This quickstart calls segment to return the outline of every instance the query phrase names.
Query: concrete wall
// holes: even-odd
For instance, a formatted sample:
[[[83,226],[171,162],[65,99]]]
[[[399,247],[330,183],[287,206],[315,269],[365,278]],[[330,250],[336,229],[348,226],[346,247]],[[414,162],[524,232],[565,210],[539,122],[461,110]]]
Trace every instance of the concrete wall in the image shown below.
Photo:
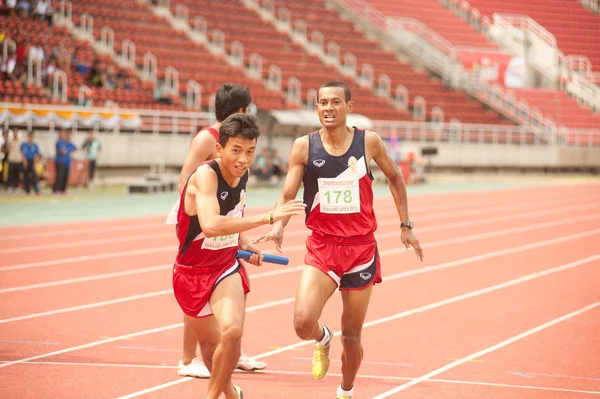
[[[403,145],[419,154],[423,148],[437,148],[438,152],[436,156],[431,157],[431,165],[440,168],[477,168],[486,169],[490,168],[511,169],[519,168],[534,169],[600,169],[600,148],[589,147],[570,147],[534,146],[487,144],[451,143],[431,144],[421,143],[407,143]]]

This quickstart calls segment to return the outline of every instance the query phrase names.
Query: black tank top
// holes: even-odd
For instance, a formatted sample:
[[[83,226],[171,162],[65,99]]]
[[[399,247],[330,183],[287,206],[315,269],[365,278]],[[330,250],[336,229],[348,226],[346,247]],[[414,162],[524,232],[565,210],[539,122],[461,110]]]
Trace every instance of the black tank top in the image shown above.
[[[352,143],[346,153],[340,156],[333,156],[326,151],[318,131],[308,135],[309,144],[308,157],[303,178],[304,190],[304,201],[307,205],[306,210],[306,224],[309,229],[319,234],[340,237],[364,236],[373,233],[376,228],[376,223],[373,208],[372,176],[367,165],[365,150],[365,131],[354,128]],[[319,193],[319,178],[327,178],[339,180],[347,178],[354,178],[358,180],[360,200],[360,211],[346,211],[349,213],[327,213],[322,211],[321,203],[325,204],[334,202],[343,205],[346,200],[351,199],[346,196],[347,190],[341,188],[332,190],[328,193]]]
[[[185,213],[185,195],[188,186],[187,182],[180,199],[180,205],[178,215],[178,225],[177,230],[180,246],[177,258],[177,262],[184,265],[194,266],[201,267],[199,266],[226,264],[228,259],[234,259],[237,251],[237,246],[218,250],[212,249],[206,249],[205,240],[197,215],[189,216]],[[235,188],[230,186],[224,179],[222,175],[217,160],[211,160],[208,165],[215,171],[218,179],[217,198],[220,208],[220,215],[225,216],[233,216],[241,214],[244,210],[246,203],[246,187],[248,179],[248,171],[244,174],[239,183]],[[212,237],[207,240],[214,240]]]

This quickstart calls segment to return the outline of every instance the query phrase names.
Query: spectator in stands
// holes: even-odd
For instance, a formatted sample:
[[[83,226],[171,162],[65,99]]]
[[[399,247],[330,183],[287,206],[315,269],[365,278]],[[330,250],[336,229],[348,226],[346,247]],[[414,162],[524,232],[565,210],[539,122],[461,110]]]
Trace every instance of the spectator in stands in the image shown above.
[[[57,70],[58,66],[57,59],[53,56],[51,56],[42,71],[42,80],[51,90],[53,86],[54,75]]]
[[[45,51],[43,47],[40,43],[40,39],[34,36],[31,40],[31,46],[29,47],[28,54],[27,54],[29,59],[30,56],[34,60],[38,60],[42,61],[44,60],[46,56]]]
[[[102,81],[101,70],[100,61],[97,59],[95,59],[90,70],[89,75],[91,86],[100,87],[102,87]]]
[[[15,16],[16,11],[17,0],[6,0],[6,2],[5,4],[8,10],[9,16],[13,17],[14,16]]]
[[[92,184],[95,174],[97,157],[98,157],[101,151],[101,144],[99,140],[95,136],[94,131],[89,131],[87,140],[83,143],[82,147],[85,151],[86,157],[89,163],[88,176],[88,184]]]
[[[30,131],[28,134],[28,141],[21,144],[20,148],[23,158],[23,187],[26,194],[29,195],[30,191],[30,186],[33,186],[36,195],[40,195],[40,192],[38,184],[38,178],[36,168],[37,163],[40,162],[41,156],[38,145],[34,141],[34,132]]]
[[[123,70],[119,70],[117,73],[116,78],[116,88],[119,89],[130,91],[132,90],[131,80],[127,72]]]
[[[60,69],[69,75],[71,68],[71,54],[68,49],[65,38],[62,38],[57,46],[54,47],[51,54],[56,60],[58,69]]]
[[[43,75],[44,62],[46,55],[43,46],[41,46],[39,38],[35,37],[31,39],[31,45],[28,51],[27,64],[31,59],[32,66],[31,64],[32,71],[35,77],[37,71],[38,65],[42,67],[41,75]]]
[[[133,83],[133,79],[131,74],[127,73],[125,76],[124,81],[124,89],[127,91],[132,91],[134,87]]]
[[[72,62],[75,70],[83,76],[87,76],[90,70],[91,70],[91,66],[88,62],[83,55],[83,48],[77,48],[72,58]]]
[[[11,129],[7,146],[8,156],[8,175],[6,187],[8,192],[13,192],[17,190],[20,184],[20,177],[22,169],[22,155],[20,149],[21,143],[20,132]]]
[[[78,148],[71,142],[71,133],[64,129],[62,129],[59,134],[59,138],[56,143],[55,172],[55,179],[53,187],[53,193],[60,195],[66,193],[70,171],[72,153]]]
[[[52,25],[52,19],[53,11],[49,0],[38,0],[34,11],[34,15],[38,18],[42,20],[46,20],[51,27]]]
[[[116,76],[114,70],[114,68],[111,64],[101,75],[102,83],[102,87],[106,90],[112,90],[116,88],[117,87],[116,82]]]
[[[17,3],[16,7],[18,16],[23,19],[27,19],[29,17],[29,13],[31,8],[31,4],[26,0],[19,0]]]
[[[154,98],[157,102],[161,104],[165,104],[169,105],[172,104],[172,100],[170,97],[170,95],[165,88],[164,84],[161,84],[158,80],[155,84],[154,90],[153,92]]]
[[[26,76],[28,60],[27,59],[28,49],[29,47],[25,38],[23,35],[18,35],[16,39],[16,45],[17,43],[16,52],[16,58],[15,71],[17,79],[22,82]]]
[[[0,70],[4,76],[5,79],[9,79],[14,82],[18,82],[18,76],[17,61],[15,52],[9,49],[6,59],[3,60]]]

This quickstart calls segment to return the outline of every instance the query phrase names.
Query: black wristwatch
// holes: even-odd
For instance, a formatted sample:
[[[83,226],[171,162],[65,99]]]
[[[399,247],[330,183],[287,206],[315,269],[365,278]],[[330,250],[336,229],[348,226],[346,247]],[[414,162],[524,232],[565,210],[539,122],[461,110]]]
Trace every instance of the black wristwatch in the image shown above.
[[[406,222],[402,222],[400,225],[401,229],[403,227],[407,227],[408,229],[412,229],[413,227],[413,223],[412,221],[408,221]]]

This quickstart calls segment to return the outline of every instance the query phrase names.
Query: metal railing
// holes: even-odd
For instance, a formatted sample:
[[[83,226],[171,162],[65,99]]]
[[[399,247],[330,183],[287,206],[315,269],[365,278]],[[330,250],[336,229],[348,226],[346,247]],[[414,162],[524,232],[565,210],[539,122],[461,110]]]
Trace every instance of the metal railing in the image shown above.
[[[99,133],[120,134],[136,134],[157,135],[162,134],[185,135],[193,135],[200,127],[212,124],[215,116],[205,112],[188,112],[153,110],[143,110],[119,108],[114,102],[107,100],[103,107],[83,107],[31,104],[0,103],[0,124],[6,129],[10,126],[17,127],[21,126],[42,131],[47,130],[53,132],[61,128],[69,128],[75,131],[91,129]]]
[[[61,115],[68,115],[70,126],[74,129],[83,130],[83,125],[77,115],[82,112],[89,121],[90,113],[99,116],[93,129],[114,134],[163,134],[186,135],[194,134],[199,127],[209,125],[214,119],[214,95],[209,100],[211,112],[187,112],[91,107],[86,108],[80,107],[30,104],[0,103],[0,121],[7,127],[22,124],[41,129],[53,130],[62,126]],[[475,124],[464,124],[454,120],[447,122],[439,122],[443,117],[440,111],[436,111],[436,122],[409,122],[373,121],[372,129],[385,139],[395,138],[406,141],[415,142],[465,143],[480,144],[544,146],[589,146],[600,147],[600,129],[557,129],[555,140],[548,140],[529,127],[515,126]],[[119,117],[123,120],[114,126],[114,121],[104,127],[102,118],[110,119],[111,115]],[[35,115],[35,111],[51,111],[52,116],[41,121]],[[308,92],[309,103],[316,101],[316,93],[313,88]],[[24,111],[29,112],[28,118],[23,119]],[[191,106],[198,97],[189,100]],[[135,125],[127,120],[138,120]]]
[[[463,124],[457,121],[449,123],[415,122],[399,122],[375,121],[372,129],[386,139],[393,138],[410,142],[451,143],[459,143],[498,145],[520,145],[550,147],[585,146],[600,147],[600,130],[580,129],[560,129],[557,133],[557,139],[552,142],[548,141],[528,127],[518,126]]]

